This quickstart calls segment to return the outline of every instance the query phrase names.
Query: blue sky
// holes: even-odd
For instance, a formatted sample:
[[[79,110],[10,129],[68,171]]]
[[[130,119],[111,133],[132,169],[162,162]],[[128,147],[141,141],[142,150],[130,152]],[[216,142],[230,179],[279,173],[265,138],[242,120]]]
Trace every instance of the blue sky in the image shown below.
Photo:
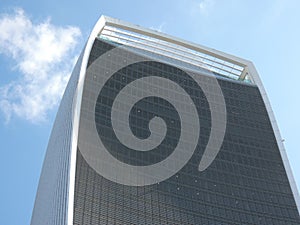
[[[300,30],[299,26],[300,16],[299,12],[300,0],[280,0],[248,1],[232,0],[223,1],[217,0],[186,0],[118,1],[114,0],[106,1],[99,0],[83,1],[56,0],[48,1],[29,0],[25,1],[15,0],[0,0],[0,149],[1,153],[0,176],[2,181],[0,188],[1,210],[0,224],[6,225],[15,224],[29,224],[42,164],[48,140],[59,102],[73,65],[94,24],[102,14],[114,17],[163,32],[253,61],[263,81],[276,117],[298,187],[300,187],[300,151],[297,142],[300,138],[300,118],[299,90]]]

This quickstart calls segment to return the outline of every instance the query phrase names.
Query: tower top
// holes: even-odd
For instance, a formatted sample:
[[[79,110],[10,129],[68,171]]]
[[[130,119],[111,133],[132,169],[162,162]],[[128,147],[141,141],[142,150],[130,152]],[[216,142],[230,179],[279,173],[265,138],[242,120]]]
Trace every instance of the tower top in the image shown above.
[[[96,37],[107,40],[141,49],[146,50],[172,58],[197,66],[201,67],[230,79],[242,81],[255,84],[255,76],[257,76],[256,70],[248,69],[255,66],[250,61],[201,45],[186,41],[182,39],[165,34],[161,32],[139,26],[117,19],[106,16],[101,16],[96,25],[93,33]]]

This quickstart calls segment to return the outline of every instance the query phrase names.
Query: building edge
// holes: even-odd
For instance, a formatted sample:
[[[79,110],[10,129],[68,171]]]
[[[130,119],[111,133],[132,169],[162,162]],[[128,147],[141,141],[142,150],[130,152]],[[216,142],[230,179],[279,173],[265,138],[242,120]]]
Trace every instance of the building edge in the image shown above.
[[[276,140],[284,166],[289,182],[294,198],[297,208],[299,214],[300,216],[300,198],[298,190],[292,171],[288,158],[282,139],[277,122],[276,121],[275,116],[273,111],[265,89],[257,71],[255,67],[252,62],[249,62],[248,69],[255,83],[258,87],[263,99],[265,106],[267,110],[268,114]]]
[[[73,126],[71,150],[70,160],[70,164],[69,189],[68,207],[67,224],[69,225],[73,224],[74,208],[74,200],[75,186],[76,164],[77,150],[78,140],[79,124],[82,98],[84,82],[87,67],[90,53],[95,39],[104,27],[105,25],[105,17],[101,16],[99,20],[96,23],[88,39],[84,48],[80,69],[78,82],[76,92],[76,96],[73,103],[74,104],[73,113]]]

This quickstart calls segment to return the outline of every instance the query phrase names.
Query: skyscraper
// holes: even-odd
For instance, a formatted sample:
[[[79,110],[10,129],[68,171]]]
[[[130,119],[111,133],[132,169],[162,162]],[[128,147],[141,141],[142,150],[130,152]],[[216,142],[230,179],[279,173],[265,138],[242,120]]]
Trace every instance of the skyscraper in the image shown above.
[[[80,56],[72,74],[60,106],[51,135],[43,167],[32,217],[32,224],[208,224],[300,224],[299,211],[299,196],[271,107],[260,79],[252,63],[246,60],[118,20],[102,16],[95,26]]]

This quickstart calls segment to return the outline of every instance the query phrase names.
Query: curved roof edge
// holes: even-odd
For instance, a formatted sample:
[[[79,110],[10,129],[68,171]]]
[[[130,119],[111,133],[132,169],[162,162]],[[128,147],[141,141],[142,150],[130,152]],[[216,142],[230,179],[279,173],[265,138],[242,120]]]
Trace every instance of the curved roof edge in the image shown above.
[[[102,16],[99,20],[103,24],[102,28],[98,30],[98,36],[105,32],[106,27],[110,27],[115,28],[121,30],[113,30],[108,28],[109,31],[124,35],[123,30],[128,31],[127,35],[129,35],[135,39],[144,36],[165,42],[173,45],[172,49],[177,51],[179,46],[180,47],[191,50],[193,52],[201,54],[200,58],[204,57],[205,63],[209,60],[211,64],[219,64],[218,69],[224,70],[220,67],[227,67],[229,63],[229,70],[225,70],[230,74],[230,70],[240,70],[240,74],[237,74],[239,80],[244,80],[248,76],[250,81],[254,84],[254,79],[250,73],[248,67],[253,65],[251,61],[229,54],[223,52],[218,50],[194,43],[160,32],[129,23],[124,21],[106,16]],[[117,37],[120,41],[121,36],[117,35],[116,39]],[[161,45],[166,48],[166,43]],[[236,67],[240,67],[240,69],[236,69]],[[129,39],[126,39],[127,44]],[[142,44],[146,44],[143,41]],[[188,52],[184,52],[185,55]],[[135,44],[137,44],[135,40]],[[199,60],[199,64],[201,63]]]

